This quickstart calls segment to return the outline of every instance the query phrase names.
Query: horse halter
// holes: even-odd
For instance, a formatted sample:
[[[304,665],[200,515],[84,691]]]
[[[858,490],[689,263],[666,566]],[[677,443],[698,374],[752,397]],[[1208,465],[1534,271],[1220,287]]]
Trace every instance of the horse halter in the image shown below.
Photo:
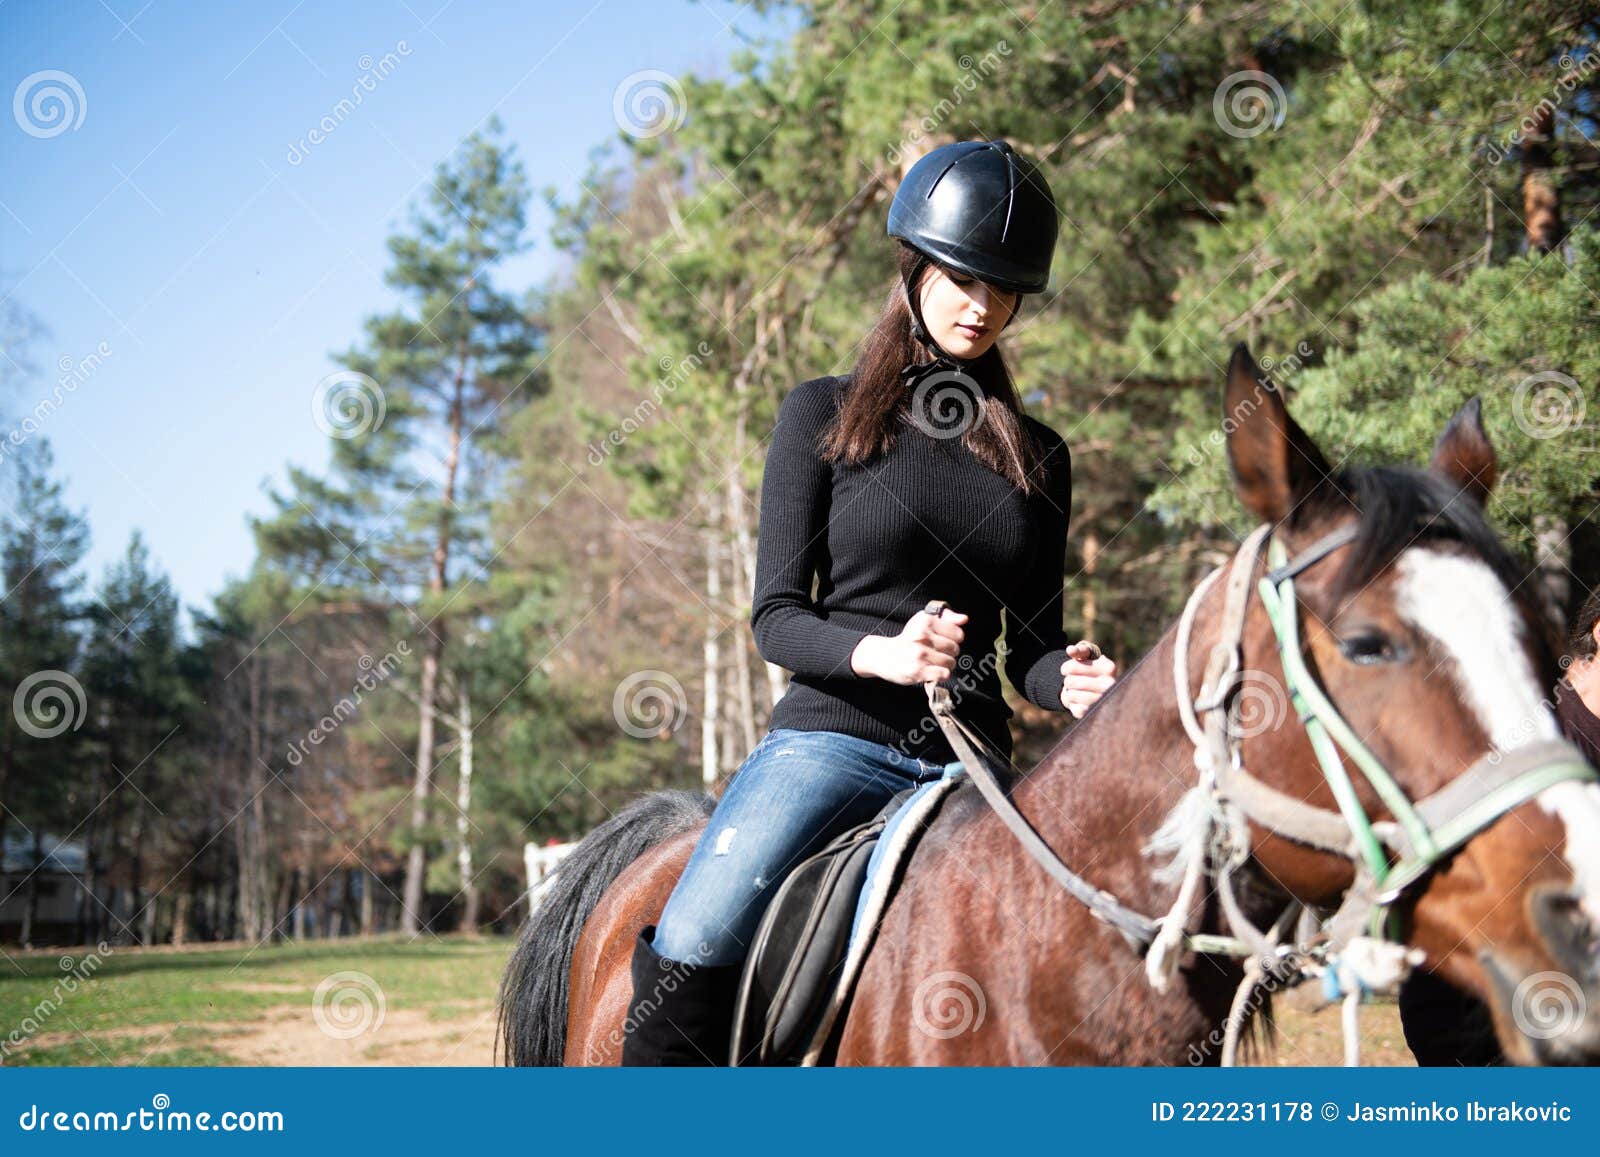
[[[1221,635],[1211,654],[1199,700],[1188,697],[1188,636],[1198,606],[1222,571],[1221,567],[1195,590],[1180,622],[1174,669],[1181,715],[1196,747],[1195,762],[1218,815],[1233,810],[1273,834],[1350,859],[1357,879],[1330,924],[1331,948],[1342,948],[1365,922],[1374,937],[1387,938],[1393,904],[1443,860],[1501,817],[1555,783],[1600,779],[1575,746],[1564,740],[1537,740],[1502,751],[1493,749],[1437,791],[1415,803],[1338,710],[1306,664],[1300,637],[1300,605],[1295,592],[1295,577],[1355,539],[1359,528],[1352,522],[1323,536],[1291,559],[1268,525],[1259,526],[1245,541],[1229,566]],[[1310,741],[1339,811],[1314,806],[1267,785],[1244,768],[1235,721],[1248,584],[1256,569],[1265,540],[1269,570],[1256,584],[1276,640],[1287,695]],[[1227,864],[1219,875],[1224,910],[1241,937],[1260,946],[1265,935],[1243,920],[1232,895]],[[1394,820],[1374,822],[1359,801],[1345,758],[1363,775]],[[1250,853],[1235,815],[1227,860],[1235,865]],[[1204,728],[1196,726],[1196,712],[1206,715]]]

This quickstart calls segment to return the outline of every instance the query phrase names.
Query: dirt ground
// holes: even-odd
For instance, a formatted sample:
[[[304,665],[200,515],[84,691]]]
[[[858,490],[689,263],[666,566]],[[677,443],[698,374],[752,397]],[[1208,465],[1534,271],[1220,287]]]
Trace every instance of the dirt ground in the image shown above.
[[[273,1066],[486,1066],[494,1064],[494,1009],[488,1001],[463,1015],[440,1018],[412,1009],[388,1009],[380,1022],[349,1039],[328,1035],[300,1003],[282,1005],[256,1020],[207,1026],[207,1046],[238,1064]],[[1342,1057],[1342,1033],[1336,1007],[1315,1012],[1287,1006],[1278,1012],[1279,1038],[1275,1051],[1252,1062],[1278,1066],[1339,1065]],[[1411,1065],[1411,1057],[1405,1047],[1394,1005],[1380,1003],[1362,1011],[1363,1065]],[[33,1042],[41,1048],[65,1042],[66,1034],[44,1034]],[[148,1030],[120,1029],[102,1035],[103,1042]]]
[[[486,1001],[481,1010],[467,1016],[436,1020],[423,1012],[408,1009],[390,1010],[372,1028],[350,1037],[329,1036],[300,1003],[274,1008],[257,1020],[208,1024],[204,1031],[208,1048],[239,1065],[340,1067],[363,1066],[484,1066],[493,1065],[494,1017],[492,1004]],[[122,1040],[138,1039],[150,1054],[160,1051],[172,1036],[144,1028],[123,1028],[98,1032],[94,1038],[102,1049]],[[42,1050],[73,1044],[73,1033],[43,1033],[30,1040],[27,1047]],[[134,1056],[133,1063],[152,1058]]]
[[[295,1005],[264,1021],[242,1025],[217,1046],[244,1064],[274,1066],[297,1065],[344,1067],[378,1065],[407,1066],[485,1066],[493,1064],[493,1009],[488,1003],[479,1013],[468,1017],[438,1021],[413,1010],[396,1010],[385,1015],[382,1024],[371,1032],[345,1040],[328,1036]]]

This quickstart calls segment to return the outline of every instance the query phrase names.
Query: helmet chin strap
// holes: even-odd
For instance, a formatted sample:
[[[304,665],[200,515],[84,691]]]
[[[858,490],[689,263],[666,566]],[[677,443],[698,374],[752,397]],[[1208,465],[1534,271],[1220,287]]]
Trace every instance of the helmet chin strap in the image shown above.
[[[931,360],[915,362],[902,369],[901,376],[908,384],[935,370],[949,370],[960,371],[975,364],[979,359],[964,359],[949,353],[930,335],[922,318],[919,303],[911,293],[909,285],[902,281],[902,291],[910,313],[912,337],[933,355]],[[1006,323],[1007,327],[1016,314],[1014,309]]]

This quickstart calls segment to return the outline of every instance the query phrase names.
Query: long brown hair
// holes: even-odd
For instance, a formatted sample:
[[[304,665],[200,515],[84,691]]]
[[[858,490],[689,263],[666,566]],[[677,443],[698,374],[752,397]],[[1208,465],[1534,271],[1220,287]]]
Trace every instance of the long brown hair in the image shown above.
[[[901,424],[912,421],[911,394],[899,375],[904,367],[932,356],[912,335],[912,318],[902,283],[917,293],[923,276],[936,264],[930,257],[903,241],[899,243],[899,280],[892,288],[878,320],[864,342],[838,413],[818,449],[822,459],[857,465],[892,447]],[[974,419],[960,434],[963,443],[980,462],[1030,496],[1043,488],[1040,466],[1042,452],[1022,420],[1022,404],[997,343],[977,359],[961,367],[981,388],[981,397],[971,400],[981,408],[981,420]]]

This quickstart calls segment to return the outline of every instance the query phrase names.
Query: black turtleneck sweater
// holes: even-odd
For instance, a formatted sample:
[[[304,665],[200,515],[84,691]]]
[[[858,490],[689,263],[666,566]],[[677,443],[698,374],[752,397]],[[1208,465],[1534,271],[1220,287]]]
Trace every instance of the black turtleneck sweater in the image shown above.
[[[1563,677],[1556,685],[1556,714],[1564,736],[1580,748],[1591,764],[1600,767],[1600,720],[1589,709],[1577,691]]]
[[[1031,703],[1061,712],[1061,666],[1068,641],[1063,630],[1063,574],[1071,485],[1069,450],[1056,431],[1029,416],[1023,419],[1042,450],[1045,487],[1030,498],[977,460],[958,437],[934,438],[910,422],[903,423],[890,450],[857,467],[820,460],[816,444],[832,420],[849,376],[812,379],[794,388],[782,404],[765,465],[751,627],[762,656],[794,673],[790,688],[775,706],[769,727],[838,731],[893,746],[909,755],[946,762],[956,758],[929,712],[924,689],[855,674],[849,656],[866,634],[893,636],[931,599],[940,598],[969,617],[956,670],[947,684],[960,716],[1008,755],[1013,747],[996,666]],[[996,655],[1005,610],[1006,650]]]

